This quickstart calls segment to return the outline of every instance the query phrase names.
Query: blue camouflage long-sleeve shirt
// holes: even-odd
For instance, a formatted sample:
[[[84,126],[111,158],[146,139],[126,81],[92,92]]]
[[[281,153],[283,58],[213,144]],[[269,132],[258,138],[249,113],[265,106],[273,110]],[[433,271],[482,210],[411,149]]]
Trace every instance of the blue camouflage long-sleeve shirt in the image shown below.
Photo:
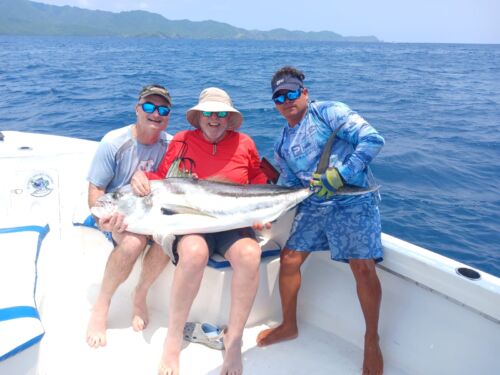
[[[384,140],[372,126],[358,114],[343,103],[331,101],[324,102],[309,102],[306,114],[299,124],[292,128],[287,125],[283,128],[281,139],[275,144],[274,154],[281,173],[277,184],[290,187],[303,186],[309,186],[312,174],[316,170],[324,147],[333,131],[343,126],[338,132],[330,155],[329,166],[337,168],[345,182],[352,185],[363,187],[370,186],[371,173],[368,166],[384,145]],[[366,196],[335,197],[329,201],[335,201],[340,204],[349,204],[368,198]],[[324,198],[319,198],[314,195],[309,199],[313,202],[324,202]]]

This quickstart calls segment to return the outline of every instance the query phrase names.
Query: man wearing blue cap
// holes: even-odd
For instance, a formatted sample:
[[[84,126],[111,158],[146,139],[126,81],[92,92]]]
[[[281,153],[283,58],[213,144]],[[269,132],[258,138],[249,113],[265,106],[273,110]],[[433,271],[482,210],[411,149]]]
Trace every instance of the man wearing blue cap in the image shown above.
[[[272,98],[279,113],[286,119],[287,123],[283,128],[281,137],[275,146],[275,158],[280,170],[278,184],[291,187],[311,186],[317,192],[299,205],[286,246],[281,253],[279,283],[283,317],[283,322],[277,327],[261,331],[257,339],[258,346],[263,346],[298,337],[297,315],[297,299],[301,281],[300,267],[312,251],[330,250],[331,259],[348,263],[355,278],[358,296],[366,325],[364,352],[363,375],[383,373],[383,358],[379,344],[378,325],[381,296],[381,288],[374,264],[382,260],[381,229],[377,192],[354,196],[336,196],[335,192],[346,184],[369,188],[374,183],[369,164],[384,145],[384,140],[372,126],[345,104],[332,101],[310,102],[308,90],[303,83],[305,77],[302,72],[292,67],[286,66],[277,71],[272,78]],[[318,165],[325,147],[327,151],[328,168],[324,171],[318,171]],[[330,138],[334,141],[330,151],[326,146]]]

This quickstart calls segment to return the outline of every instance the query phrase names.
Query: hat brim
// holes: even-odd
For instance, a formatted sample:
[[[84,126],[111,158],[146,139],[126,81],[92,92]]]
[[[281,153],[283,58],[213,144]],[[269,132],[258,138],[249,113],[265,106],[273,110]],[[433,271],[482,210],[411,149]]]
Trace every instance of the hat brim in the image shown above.
[[[213,101],[204,101],[206,102],[200,103],[189,109],[186,113],[186,118],[189,123],[194,127],[199,128],[199,120],[198,116],[199,112],[205,111],[216,112],[230,112],[231,114],[229,120],[228,129],[233,130],[238,129],[241,125],[243,121],[243,117],[241,113],[233,107],[227,104],[219,102]]]
[[[280,85],[273,91],[272,96],[274,98],[277,92],[281,91],[282,90],[290,90],[292,91],[297,90],[303,87],[299,83],[291,82],[287,82]]]
[[[171,101],[170,97],[167,96],[163,94],[157,93],[151,93],[144,95],[139,98],[139,100],[147,98],[151,96],[158,96],[165,99],[166,100],[168,105],[171,106]]]

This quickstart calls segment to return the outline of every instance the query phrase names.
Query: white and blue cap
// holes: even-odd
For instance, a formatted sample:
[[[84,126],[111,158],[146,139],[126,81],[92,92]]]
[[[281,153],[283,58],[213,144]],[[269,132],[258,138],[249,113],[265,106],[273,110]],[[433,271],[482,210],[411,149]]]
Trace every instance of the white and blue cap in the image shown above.
[[[289,90],[293,91],[304,87],[302,80],[294,76],[287,74],[289,75],[282,76],[276,79],[271,82],[272,92],[273,99],[278,91],[282,90]]]

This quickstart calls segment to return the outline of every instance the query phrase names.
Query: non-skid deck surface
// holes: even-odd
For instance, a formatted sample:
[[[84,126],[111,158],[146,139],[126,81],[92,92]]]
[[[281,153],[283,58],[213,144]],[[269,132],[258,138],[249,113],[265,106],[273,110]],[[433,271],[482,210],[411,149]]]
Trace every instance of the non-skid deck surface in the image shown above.
[[[69,316],[60,320],[57,329],[49,327],[45,338],[40,347],[39,375],[91,374],[95,375],[122,374],[156,374],[166,332],[166,317],[152,310],[150,326],[143,332],[134,332],[129,325],[129,308],[123,308],[123,315],[117,315],[117,308],[110,318],[110,328],[108,332],[108,344],[105,348],[94,349],[88,348],[84,340],[86,320],[73,321]],[[258,332],[268,326],[262,325],[245,329],[243,350],[244,374],[294,375],[299,374],[329,375],[334,374],[345,375],[361,373],[362,350],[314,326],[302,324],[300,338],[260,349],[254,344]],[[181,355],[181,374],[188,375],[219,374],[223,353],[198,344],[186,343]],[[402,372],[388,367],[384,374],[402,374]]]

